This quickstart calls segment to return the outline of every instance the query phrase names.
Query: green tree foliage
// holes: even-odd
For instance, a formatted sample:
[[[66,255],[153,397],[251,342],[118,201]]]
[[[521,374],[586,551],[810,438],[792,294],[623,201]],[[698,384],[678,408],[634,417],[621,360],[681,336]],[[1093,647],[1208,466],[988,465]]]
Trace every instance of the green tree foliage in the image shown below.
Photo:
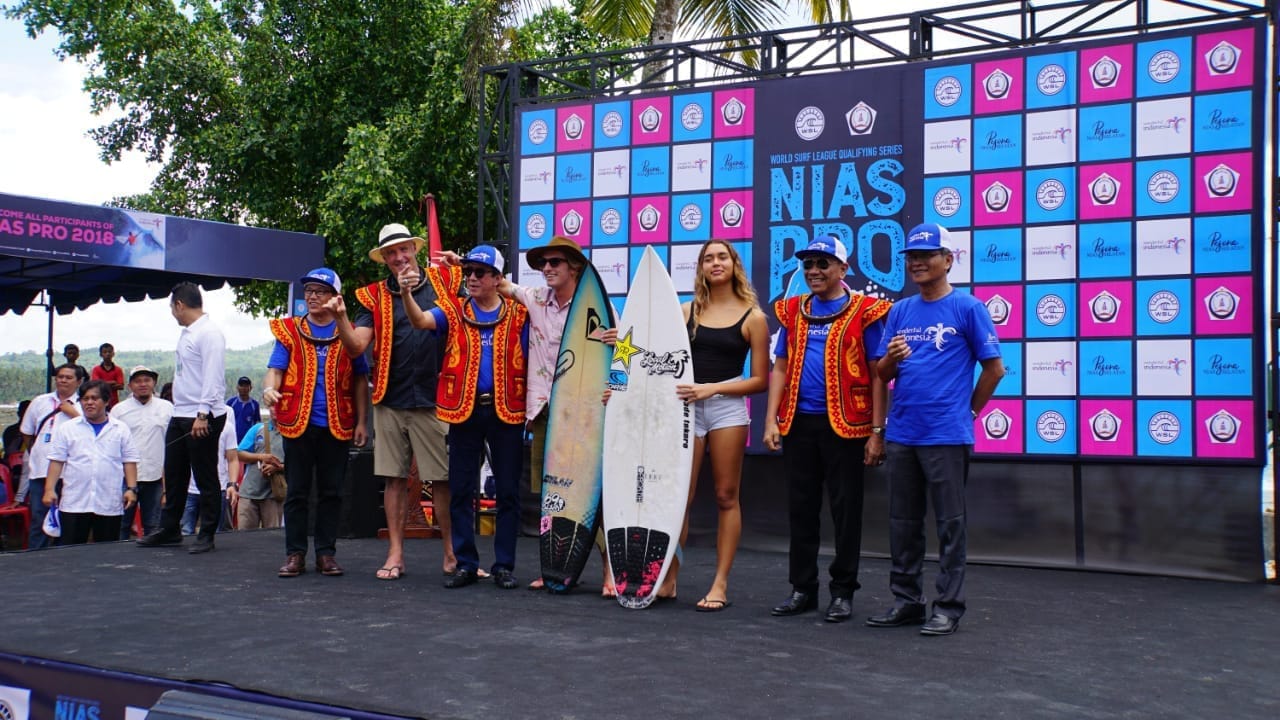
[[[528,31],[515,25],[510,3],[488,0],[20,0],[6,14],[23,20],[31,36],[49,29],[60,34],[59,55],[85,62],[90,70],[85,85],[95,112],[118,107],[123,115],[92,132],[105,160],[119,159],[125,151],[141,151],[163,166],[151,189],[143,195],[116,199],[115,204],[170,214],[320,234],[327,239],[326,261],[351,289],[383,273],[367,256],[383,223],[400,222],[425,233],[418,200],[427,192],[436,195],[445,248],[473,245],[476,230],[478,97],[468,94],[465,79],[482,57],[521,59],[590,52],[610,44],[559,9],[543,11]],[[259,315],[282,312],[287,290],[280,284],[263,282],[235,290],[240,309]],[[514,29],[485,40],[483,56],[473,51],[479,29],[500,20]]]

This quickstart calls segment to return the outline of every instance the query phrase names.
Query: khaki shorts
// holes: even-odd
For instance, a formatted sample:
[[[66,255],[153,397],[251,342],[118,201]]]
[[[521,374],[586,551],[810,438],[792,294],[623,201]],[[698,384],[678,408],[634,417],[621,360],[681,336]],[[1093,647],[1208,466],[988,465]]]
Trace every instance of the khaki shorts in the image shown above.
[[[373,412],[375,438],[374,445],[374,475],[391,478],[405,478],[409,474],[411,458],[416,458],[420,480],[424,482],[448,482],[448,465],[446,441],[448,425],[437,417],[434,409],[400,409],[374,405]]]

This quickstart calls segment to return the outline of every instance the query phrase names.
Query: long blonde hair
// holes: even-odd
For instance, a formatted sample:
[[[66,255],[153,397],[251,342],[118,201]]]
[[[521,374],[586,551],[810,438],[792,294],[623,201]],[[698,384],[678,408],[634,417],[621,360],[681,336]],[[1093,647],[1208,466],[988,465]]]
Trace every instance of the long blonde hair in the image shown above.
[[[694,297],[690,305],[690,331],[691,337],[695,336],[700,320],[700,315],[710,302],[710,286],[703,269],[703,260],[709,246],[713,244],[721,244],[727,249],[733,264],[731,284],[733,294],[755,308],[759,307],[757,294],[747,276],[740,257],[733,245],[726,241],[714,238],[705,242],[699,251],[694,287]]]

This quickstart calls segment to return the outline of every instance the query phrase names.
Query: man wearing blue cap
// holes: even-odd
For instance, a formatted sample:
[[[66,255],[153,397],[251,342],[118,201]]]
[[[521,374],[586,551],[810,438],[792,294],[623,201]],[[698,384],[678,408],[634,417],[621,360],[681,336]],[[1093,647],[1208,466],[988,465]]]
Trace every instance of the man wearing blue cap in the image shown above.
[[[437,284],[454,285],[459,276],[465,283],[469,297],[440,296],[435,307],[424,313],[411,293],[402,289],[401,298],[413,327],[432,330],[446,337],[443,363],[437,388],[436,409],[438,417],[449,425],[448,467],[453,548],[458,568],[445,580],[445,588],[459,588],[475,583],[479,577],[479,558],[474,533],[476,488],[486,442],[494,475],[497,507],[492,576],[499,588],[512,589],[518,585],[514,572],[516,542],[519,533],[520,511],[519,478],[522,470],[527,371],[527,310],[523,305],[498,293],[505,263],[502,255],[492,246],[481,244],[465,255],[460,266],[432,267],[427,274],[444,277]]]
[[[319,267],[301,278],[307,315],[275,319],[269,322],[275,343],[264,382],[263,401],[271,410],[284,445],[287,490],[284,506],[286,562],[278,571],[279,577],[295,577],[305,572],[309,501],[313,483],[318,491],[314,535],[315,566],[318,572],[329,577],[344,574],[335,557],[341,500],[341,487],[346,473],[349,445],[363,446],[367,439],[366,418],[369,367],[362,354],[350,354],[339,340],[336,318],[328,305],[330,299],[341,294],[341,282],[334,270]]]
[[[852,618],[852,596],[857,589],[862,525],[864,465],[880,465],[884,456],[882,437],[885,413],[885,386],[868,366],[868,349],[879,345],[882,321],[892,305],[887,301],[851,292],[844,284],[848,252],[840,239],[825,235],[797,253],[810,294],[776,301],[774,309],[781,327],[774,349],[775,361],[770,380],[763,441],[770,450],[782,449],[787,478],[790,536],[789,577],[793,592],[771,612],[775,617],[797,615],[817,608],[819,581],[817,558],[821,541],[820,514],[824,485],[828,496],[835,535],[835,557],[829,568],[831,601],[823,619],[836,624]]]
[[[891,590],[895,598],[894,607],[865,621],[871,627],[890,627],[924,623],[920,634],[937,636],[954,633],[965,610],[964,580],[966,557],[965,485],[974,438],[973,423],[1005,373],[995,328],[983,303],[969,294],[954,291],[947,277],[955,259],[949,230],[932,222],[911,229],[904,250],[907,272],[921,292],[897,302],[888,317],[876,369],[883,382],[896,381],[886,432],[890,493]],[[927,503],[933,507],[939,546],[939,567],[932,615],[926,620],[926,602],[922,587],[922,570],[925,547],[924,516]],[[976,362],[983,367],[975,387],[972,374]]]

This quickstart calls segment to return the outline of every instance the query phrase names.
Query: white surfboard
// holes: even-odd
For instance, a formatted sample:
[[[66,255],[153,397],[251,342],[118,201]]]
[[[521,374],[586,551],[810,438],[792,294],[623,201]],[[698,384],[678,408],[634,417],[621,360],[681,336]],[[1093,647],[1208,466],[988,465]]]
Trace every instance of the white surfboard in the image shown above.
[[[692,382],[691,354],[679,299],[669,274],[651,246],[643,256],[629,291],[618,331],[609,381],[612,392],[605,414],[603,480],[603,514],[608,550],[619,603],[628,608],[644,608],[653,602],[677,549],[688,496],[693,442],[693,409],[676,396],[675,385]]]

